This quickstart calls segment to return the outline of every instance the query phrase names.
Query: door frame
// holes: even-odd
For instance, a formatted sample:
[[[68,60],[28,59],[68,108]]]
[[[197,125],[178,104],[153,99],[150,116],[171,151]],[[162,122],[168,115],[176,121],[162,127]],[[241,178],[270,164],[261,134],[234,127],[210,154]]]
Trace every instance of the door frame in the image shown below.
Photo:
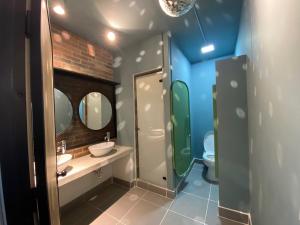
[[[134,90],[133,88],[134,94],[134,118],[135,116],[134,123],[134,128],[135,148],[136,150],[135,155],[136,161],[135,159],[136,167],[136,178],[139,178],[140,174],[139,167],[139,151],[138,132],[138,123],[137,104],[137,91],[136,82],[138,78],[145,76],[150,75],[154,73],[159,73],[159,72],[163,73],[163,68],[158,68],[156,69],[155,69],[134,74],[133,77],[134,77],[133,80]]]
[[[35,169],[37,183],[35,191],[35,200],[38,206],[39,223],[43,225],[60,225],[57,177],[57,171],[55,133],[54,110],[54,91],[52,42],[51,37],[49,12],[47,0],[31,0],[31,8],[30,31],[31,35],[30,40],[30,64],[31,86],[32,117],[34,145]],[[46,35],[49,31],[49,36]]]
[[[0,49],[0,71],[1,75],[0,80],[1,94],[0,99],[2,108],[1,111],[1,137],[0,141],[1,145],[0,158],[0,196],[0,218],[0,223],[9,224],[20,224],[29,225],[34,224],[34,217],[33,213],[34,203],[32,198],[33,194],[30,181],[31,179],[30,167],[27,123],[26,94],[26,43],[26,33],[25,35],[26,26],[25,19],[27,7],[27,1],[9,0],[1,0],[0,5],[0,18],[3,36],[1,36]]]

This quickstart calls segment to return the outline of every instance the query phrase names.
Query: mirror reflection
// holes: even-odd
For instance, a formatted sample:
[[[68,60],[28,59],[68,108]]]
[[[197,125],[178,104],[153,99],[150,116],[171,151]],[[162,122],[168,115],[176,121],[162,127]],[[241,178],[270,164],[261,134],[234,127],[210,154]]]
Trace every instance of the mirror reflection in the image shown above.
[[[99,130],[105,127],[110,121],[112,117],[112,109],[111,104],[107,98],[102,94],[98,92],[91,92],[82,99],[79,106],[79,114],[81,121],[84,125],[90,129],[95,130]]]
[[[59,90],[55,88],[54,90],[55,106],[55,117],[56,133],[57,135],[62,133],[70,126],[72,119],[73,114],[73,110],[72,105],[69,99],[64,93]]]

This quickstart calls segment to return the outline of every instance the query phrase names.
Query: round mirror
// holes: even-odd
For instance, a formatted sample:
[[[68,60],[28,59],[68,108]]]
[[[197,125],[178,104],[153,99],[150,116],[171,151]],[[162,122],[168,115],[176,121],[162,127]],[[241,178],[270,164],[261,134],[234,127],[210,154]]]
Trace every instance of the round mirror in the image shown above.
[[[72,119],[73,114],[73,110],[72,105],[69,99],[64,93],[57,89],[54,89],[55,110],[55,120],[56,130],[56,134],[59,134],[63,132],[70,126]]]
[[[90,129],[94,130],[98,130],[104,128],[110,121],[112,117],[112,107],[110,101],[102,94],[98,92],[91,92],[82,99],[79,106],[79,115],[81,120],[84,125]]]

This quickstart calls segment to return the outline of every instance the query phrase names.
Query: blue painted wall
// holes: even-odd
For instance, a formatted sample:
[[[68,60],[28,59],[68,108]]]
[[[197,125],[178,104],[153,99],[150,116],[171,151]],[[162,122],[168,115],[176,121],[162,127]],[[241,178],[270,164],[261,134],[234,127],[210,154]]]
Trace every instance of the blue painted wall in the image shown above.
[[[213,107],[212,86],[216,83],[215,68],[215,60],[211,60],[191,65],[191,76],[190,74],[191,82],[191,97],[190,101],[191,109],[191,116],[192,124],[191,122],[192,136],[192,146],[193,156],[196,158],[202,159],[203,152],[204,150],[203,145],[203,141],[205,134],[209,131],[213,131]]]
[[[172,81],[176,80],[180,80],[184,81],[187,85],[190,93],[191,125],[192,153],[193,157],[196,158],[202,159],[203,151],[204,151],[203,144],[203,140],[206,133],[213,130],[213,108],[212,87],[216,82],[216,78],[215,61],[226,58],[228,57],[219,58],[198,63],[194,64],[190,64],[190,63],[186,57],[179,48],[172,38],[171,43],[171,59],[172,71]]]
[[[212,87],[216,82],[216,75],[215,62],[218,60],[230,57],[229,55],[225,57],[219,58],[205,61],[191,65],[190,84],[190,92],[191,100],[190,98],[191,112],[191,116],[192,124],[191,122],[192,136],[192,146],[193,156],[196,158],[202,159],[204,149],[203,142],[205,134],[209,131],[213,131],[213,104]]]
[[[172,75],[172,81],[179,80],[184,81],[188,86],[190,90],[190,79],[191,69],[191,65],[187,58],[186,57],[181,51],[178,47],[176,43],[172,40],[171,41],[171,57]]]

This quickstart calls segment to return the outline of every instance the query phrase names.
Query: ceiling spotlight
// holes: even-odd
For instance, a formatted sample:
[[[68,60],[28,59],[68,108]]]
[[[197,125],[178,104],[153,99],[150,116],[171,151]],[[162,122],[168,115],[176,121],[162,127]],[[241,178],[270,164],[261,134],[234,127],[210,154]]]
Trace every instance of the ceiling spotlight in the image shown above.
[[[116,34],[114,32],[110,31],[107,33],[107,39],[112,42],[115,41],[116,37]]]
[[[61,15],[65,15],[65,9],[61,6],[63,5],[55,5],[53,8],[53,10],[56,14]]]
[[[215,50],[215,48],[213,44],[211,44],[209,45],[203,46],[201,49],[202,54],[205,54],[211,52]]]

